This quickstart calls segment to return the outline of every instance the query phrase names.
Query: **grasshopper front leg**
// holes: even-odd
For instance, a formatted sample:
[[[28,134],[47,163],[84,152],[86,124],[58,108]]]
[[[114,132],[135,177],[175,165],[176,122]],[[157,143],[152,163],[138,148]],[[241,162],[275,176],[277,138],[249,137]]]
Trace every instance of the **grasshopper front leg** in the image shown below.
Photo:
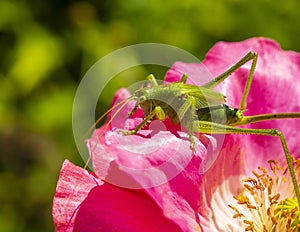
[[[131,135],[135,134],[149,121],[156,116],[160,121],[164,120],[166,117],[164,110],[159,106],[156,106],[153,111],[150,112],[147,116],[141,123],[137,125],[135,129],[127,131],[125,130],[121,130],[124,135]]]
[[[193,136],[194,132],[195,132],[193,128],[193,124],[196,108],[196,101],[194,97],[188,96],[184,96],[187,98],[184,102],[180,108],[177,113],[180,121],[188,131],[189,138],[190,142],[190,147],[194,154],[196,151],[196,146],[195,141]],[[182,80],[184,77],[188,77],[185,75],[183,75]]]
[[[282,146],[288,166],[288,167],[293,184],[295,193],[298,203],[298,207],[300,210],[300,193],[295,173],[292,163],[292,159],[287,146],[286,141],[282,133],[276,129],[260,129],[240,128],[234,127],[216,123],[205,121],[195,121],[193,125],[194,129],[194,131],[197,131],[201,133],[216,134],[248,134],[259,135],[276,136],[280,138]]]

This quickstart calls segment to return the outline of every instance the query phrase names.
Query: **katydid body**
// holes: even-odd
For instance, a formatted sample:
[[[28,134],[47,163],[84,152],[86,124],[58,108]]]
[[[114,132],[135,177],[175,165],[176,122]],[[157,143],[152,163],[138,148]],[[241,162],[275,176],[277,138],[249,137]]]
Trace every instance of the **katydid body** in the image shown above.
[[[192,149],[196,148],[193,138],[193,132],[212,133],[214,131],[208,132],[206,127],[201,129],[201,123],[197,129],[194,124],[199,121],[212,122],[222,125],[233,125],[241,121],[243,117],[242,111],[246,109],[246,101],[252,81],[254,71],[257,60],[257,54],[254,52],[250,52],[237,63],[225,72],[211,81],[202,86],[198,86],[186,84],[188,76],[184,74],[179,82],[171,83],[162,85],[158,85],[153,75],[149,75],[147,78],[151,85],[136,91],[133,95],[131,99],[136,101],[136,105],[129,115],[133,114],[139,105],[142,108],[145,119],[134,129],[123,134],[134,134],[139,130],[151,119],[156,118],[160,120],[164,120],[168,116],[173,123],[176,124],[180,122],[188,131]],[[212,89],[229,76],[237,69],[250,60],[253,60],[250,70],[249,75],[239,109],[235,109],[225,105],[225,96]]]

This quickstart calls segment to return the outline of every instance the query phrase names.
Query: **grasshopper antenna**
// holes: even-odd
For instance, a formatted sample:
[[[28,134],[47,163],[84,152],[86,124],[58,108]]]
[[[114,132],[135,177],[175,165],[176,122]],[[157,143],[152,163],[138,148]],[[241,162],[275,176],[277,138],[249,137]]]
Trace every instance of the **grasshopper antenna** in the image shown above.
[[[83,137],[83,139],[85,139],[95,127],[104,117],[114,109],[119,106],[121,105],[122,106],[118,109],[105,126],[104,130],[105,132],[107,128],[111,123],[112,121],[119,112],[125,107],[128,102],[132,100],[132,97],[128,98],[127,98],[119,102],[113,106],[102,115],[96,121],[88,130]],[[91,156],[89,156],[89,157],[85,164],[84,169],[86,169],[91,159]]]
[[[98,118],[94,124],[93,122],[93,125],[89,128],[85,134],[84,133],[83,139],[85,139],[95,127],[104,117],[114,109],[120,105],[124,103],[125,104],[121,106],[121,109],[123,109],[126,104],[131,100],[132,100],[132,97],[128,98],[127,98],[119,102],[113,106]],[[120,110],[117,111],[117,112],[118,113]],[[111,120],[110,121],[111,123]]]

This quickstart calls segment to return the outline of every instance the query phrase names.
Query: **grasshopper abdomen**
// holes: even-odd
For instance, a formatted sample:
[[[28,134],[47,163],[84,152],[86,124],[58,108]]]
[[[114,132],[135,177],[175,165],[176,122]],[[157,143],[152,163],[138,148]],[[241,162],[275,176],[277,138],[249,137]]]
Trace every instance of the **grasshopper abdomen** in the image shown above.
[[[220,104],[220,105],[197,109],[197,114],[199,122],[200,121],[207,121],[221,124],[226,125],[230,125],[240,121],[243,116],[241,111],[240,110],[236,108],[232,108],[225,104]]]

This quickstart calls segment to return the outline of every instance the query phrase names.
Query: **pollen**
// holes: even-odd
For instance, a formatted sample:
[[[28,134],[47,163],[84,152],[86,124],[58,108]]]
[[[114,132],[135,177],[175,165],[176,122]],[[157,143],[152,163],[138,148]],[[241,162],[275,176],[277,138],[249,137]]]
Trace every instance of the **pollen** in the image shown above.
[[[228,205],[233,213],[233,218],[243,225],[244,231],[250,231],[254,232],[267,231],[277,232],[286,231],[291,232],[300,231],[300,220],[298,204],[292,182],[286,167],[280,166],[278,162],[274,160],[268,161],[269,168],[260,167],[256,170],[252,172],[253,177],[248,177],[243,179],[243,189],[239,194],[232,197],[236,200],[236,205]],[[300,159],[293,159],[293,165],[299,181],[300,177]]]

